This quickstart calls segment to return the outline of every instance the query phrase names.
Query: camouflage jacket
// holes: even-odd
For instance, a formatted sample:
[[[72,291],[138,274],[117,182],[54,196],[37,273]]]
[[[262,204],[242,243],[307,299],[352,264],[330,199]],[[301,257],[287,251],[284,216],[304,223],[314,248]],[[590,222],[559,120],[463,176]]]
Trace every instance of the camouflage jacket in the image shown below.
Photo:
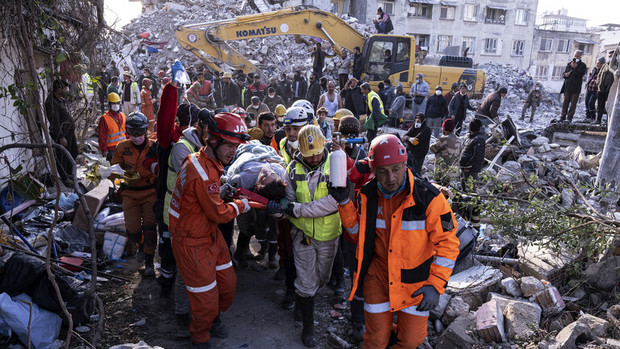
[[[458,137],[453,133],[447,135],[443,135],[437,139],[430,147],[430,151],[435,154],[436,158],[436,166],[438,163],[438,159],[443,159],[443,163],[448,166],[452,166],[457,164],[460,156],[461,148],[461,143]]]

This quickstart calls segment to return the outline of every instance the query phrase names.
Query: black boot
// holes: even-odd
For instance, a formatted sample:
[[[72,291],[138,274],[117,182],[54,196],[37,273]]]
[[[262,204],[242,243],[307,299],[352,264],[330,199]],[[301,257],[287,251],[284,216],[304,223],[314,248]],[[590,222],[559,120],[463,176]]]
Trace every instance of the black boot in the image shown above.
[[[297,300],[302,302],[301,306],[303,327],[301,337],[303,345],[307,347],[316,347],[316,341],[314,335],[314,297],[301,297]]]
[[[269,243],[268,256],[268,266],[270,269],[274,269],[278,268],[278,263],[276,255],[277,255],[278,246],[277,242],[271,242]]]
[[[220,316],[218,315],[214,320],[211,328],[210,331],[211,336],[216,338],[223,339],[228,337],[229,336],[228,332],[228,328],[225,326],[221,320]]]
[[[144,257],[145,257],[144,264],[145,262],[145,267],[143,275],[145,277],[153,277],[155,276],[154,263],[154,255],[152,254],[145,254]]]
[[[293,303],[294,303],[294,320],[297,321],[302,321],[303,316],[302,313],[302,304],[303,300],[300,296],[296,294],[294,290],[293,291],[295,299]]]
[[[286,310],[293,308],[295,305],[295,293],[294,289],[287,289],[286,294],[284,298],[280,304],[281,309]]]
[[[190,314],[177,314],[176,317],[176,322],[177,328],[176,337],[179,338],[190,338],[190,330],[191,318]]]
[[[237,261],[238,266],[241,268],[247,268],[249,265],[247,255],[247,253],[249,250],[250,237],[243,234],[239,234],[238,237],[237,244],[235,252],[233,256]]]
[[[264,260],[265,255],[267,255],[269,248],[269,242],[266,240],[260,240],[259,242],[260,246],[260,250],[259,250],[257,255],[253,258],[257,261],[261,261]]]

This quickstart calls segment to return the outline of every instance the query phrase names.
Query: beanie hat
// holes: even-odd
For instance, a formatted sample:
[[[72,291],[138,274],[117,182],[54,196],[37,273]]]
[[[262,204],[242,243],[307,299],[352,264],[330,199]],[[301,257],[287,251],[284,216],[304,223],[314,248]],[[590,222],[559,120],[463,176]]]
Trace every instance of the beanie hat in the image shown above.
[[[450,118],[449,118],[445,120],[442,125],[443,130],[444,130],[449,133],[453,132],[455,128],[455,123],[454,119]]]
[[[482,127],[482,122],[479,120],[481,119],[475,119],[471,121],[469,125],[469,130],[474,132],[478,132],[480,131]]]
[[[605,58],[604,57],[600,57],[598,60],[598,63],[605,64],[606,62]]]
[[[507,94],[507,89],[506,87],[502,87],[497,91],[501,94]]]
[[[179,126],[185,126],[192,125],[198,121],[198,115],[200,112],[200,108],[193,104],[183,103],[178,106],[176,115],[179,122]]]

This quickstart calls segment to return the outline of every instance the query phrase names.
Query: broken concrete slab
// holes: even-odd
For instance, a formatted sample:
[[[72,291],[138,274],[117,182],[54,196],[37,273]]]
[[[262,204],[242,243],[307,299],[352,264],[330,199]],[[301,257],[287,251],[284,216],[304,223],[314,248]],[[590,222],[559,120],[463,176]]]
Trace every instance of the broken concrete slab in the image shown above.
[[[588,327],[593,334],[599,337],[606,337],[607,333],[609,329],[610,325],[609,321],[586,313],[580,316],[577,322],[582,324]]]
[[[555,285],[561,285],[565,278],[565,266],[572,262],[575,257],[564,250],[557,252],[550,249],[545,246],[548,242],[540,241],[542,242],[522,244],[518,245],[520,265],[522,271],[524,275],[533,276],[540,280],[546,280]]]
[[[534,295],[533,299],[534,298],[537,304],[539,304],[545,312],[546,315],[550,315],[555,314],[561,311],[565,308],[565,303],[562,298],[561,294],[559,292],[556,287],[548,287]]]
[[[544,289],[544,286],[542,282],[536,278],[531,276],[526,276],[520,279],[521,285],[521,291],[525,297],[530,297]]]
[[[471,335],[473,322],[466,313],[456,318],[440,336],[434,349],[470,349],[477,343]]]
[[[498,343],[507,341],[504,328],[504,316],[498,303],[492,300],[482,305],[476,312],[476,326],[481,337],[488,343]]]
[[[586,269],[585,274],[587,282],[598,289],[608,291],[617,286],[620,282],[620,256],[606,256],[596,263],[591,265]]]
[[[501,280],[500,285],[503,290],[508,294],[514,297],[521,297],[523,294],[520,287],[518,283],[514,278],[510,277],[509,278],[505,278]]]
[[[494,292],[490,292],[487,297],[487,301],[492,301],[490,300],[496,301],[499,305],[503,313],[505,308],[510,302],[512,302],[516,300],[514,299]]]
[[[586,339],[592,339],[592,334],[587,325],[580,323],[576,321],[570,324],[560,331],[555,338],[557,347],[559,349],[577,349],[577,345],[576,343],[578,339],[582,341]]]
[[[470,308],[469,304],[466,303],[461,296],[453,296],[446,307],[441,319],[444,324],[449,324],[460,315],[465,314],[469,312]]]
[[[107,179],[102,179],[98,186],[93,189],[85,194],[85,199],[91,214],[94,217],[99,211],[104,203],[107,199],[109,194],[109,189],[114,185],[111,181]],[[84,211],[81,205],[76,211],[76,213],[72,223],[74,226],[84,231],[88,231],[89,229],[88,222]]]
[[[508,304],[504,310],[504,312],[507,336],[510,340],[514,340],[518,338],[523,339],[527,338],[535,334],[535,329],[538,328],[542,313],[542,309],[536,304],[524,301],[513,301]]]
[[[430,315],[431,319],[440,319],[442,316],[450,301],[452,297],[450,295],[443,293],[445,294],[440,295],[439,301],[437,307],[436,307],[430,311]]]
[[[499,284],[502,278],[502,274],[498,269],[487,266],[475,266],[459,273],[452,275],[449,280],[446,292],[455,295],[460,295],[471,308],[477,308],[484,303],[488,293],[499,290]]]

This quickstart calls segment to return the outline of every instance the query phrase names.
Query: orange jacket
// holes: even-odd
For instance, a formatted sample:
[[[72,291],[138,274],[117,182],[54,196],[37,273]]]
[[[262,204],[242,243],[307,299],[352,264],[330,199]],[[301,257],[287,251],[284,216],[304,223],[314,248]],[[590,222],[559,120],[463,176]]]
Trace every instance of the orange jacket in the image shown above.
[[[144,165],[144,161],[153,142],[147,138],[145,138],[144,146],[141,151],[135,146],[131,140],[127,139],[118,144],[114,152],[111,164],[120,164],[121,168],[130,176],[137,171],[139,175],[139,178],[132,180],[125,180],[125,189],[134,190],[142,190],[154,188],[156,177],[151,168]]]
[[[459,241],[456,234],[458,228],[456,220],[446,199],[437,189],[430,184],[414,177],[408,169],[405,189],[409,194],[392,216],[389,242],[388,267],[390,310],[394,312],[420,303],[422,294],[412,299],[411,295],[424,285],[433,285],[439,293],[443,294],[459,251]],[[352,291],[349,300],[352,300],[358,288],[362,289],[363,281],[374,255],[376,230],[385,229],[385,223],[379,220],[376,213],[381,201],[386,200],[379,192],[376,178],[363,186],[357,198],[358,209],[352,201],[339,206],[340,217],[346,233],[359,241],[356,253],[357,269],[354,275]]]
[[[125,125],[126,117],[122,112],[114,113],[116,112],[106,111],[99,120],[99,132],[98,141],[100,149],[104,154],[109,150],[114,150],[121,141],[126,139],[126,133]]]
[[[213,158],[211,150],[203,146],[199,152],[188,155],[184,161],[178,173],[174,191],[170,200],[169,215],[169,229],[172,234],[172,242],[187,245],[200,244],[219,230],[217,224],[229,222],[244,211],[244,203],[238,200],[226,204],[220,197],[220,178],[223,173],[223,167],[221,163]]]

